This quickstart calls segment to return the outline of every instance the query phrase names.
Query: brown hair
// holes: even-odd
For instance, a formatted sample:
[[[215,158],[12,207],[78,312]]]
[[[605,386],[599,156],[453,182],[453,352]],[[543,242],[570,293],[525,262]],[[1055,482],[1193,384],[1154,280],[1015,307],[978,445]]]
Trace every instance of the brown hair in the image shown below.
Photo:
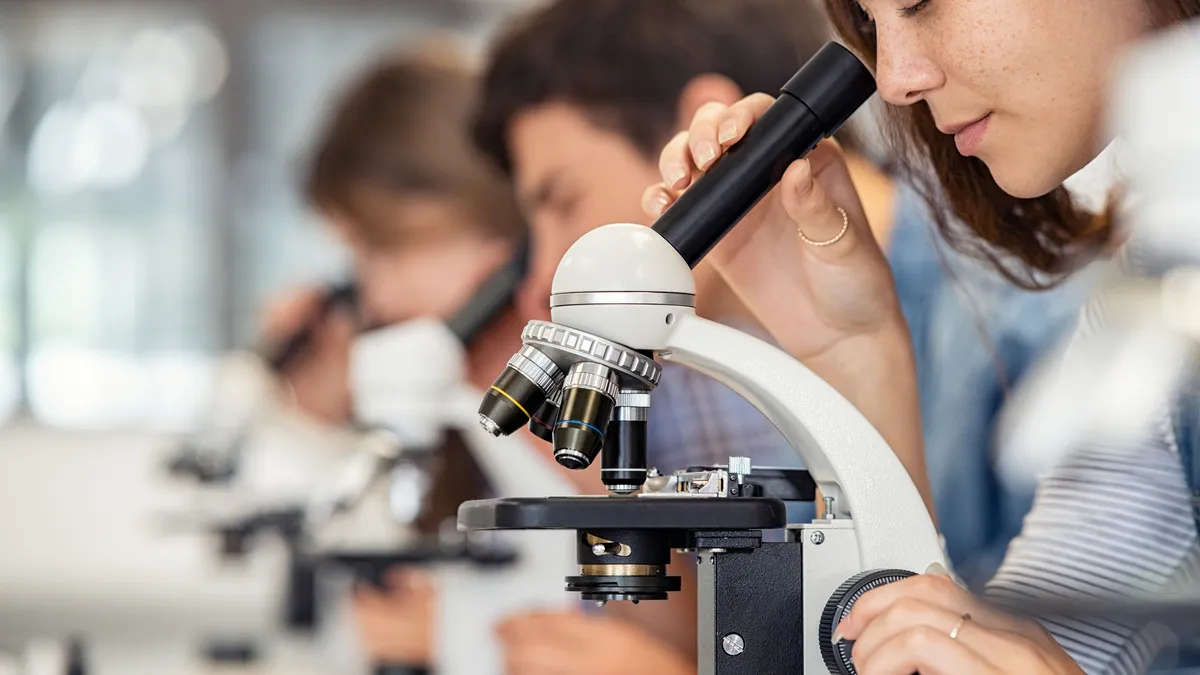
[[[305,193],[309,202],[318,209],[347,217],[349,226],[369,243],[385,245],[399,239],[398,227],[378,205],[411,194],[451,198],[464,209],[464,223],[489,235],[515,239],[525,227],[506,181],[472,146],[469,130],[477,84],[468,70],[449,56],[445,46],[388,55],[362,74],[340,97],[319,136],[306,172]]]
[[[508,127],[518,114],[548,102],[566,102],[583,108],[595,123],[628,138],[647,157],[656,159],[663,145],[677,129],[680,97],[690,81],[704,74],[725,75],[745,92],[776,92],[830,37],[828,25],[818,8],[808,0],[558,0],[512,24],[493,46],[474,129],[476,142],[505,172],[512,171],[507,142]],[[853,142],[848,136],[840,138],[845,146]]]
[[[956,249],[990,263],[1014,284],[1035,290],[1053,285],[1111,242],[1111,202],[1109,213],[1094,214],[1077,206],[1063,186],[1043,196],[1030,199],[1012,197],[999,188],[981,159],[959,155],[953,138],[938,131],[928,106],[924,103],[906,107],[888,106],[887,132],[895,151],[896,166],[920,188],[944,237]],[[855,0],[823,0],[836,31],[873,69],[876,63],[877,45],[873,24]],[[1154,25],[1163,27],[1200,14],[1200,0],[1146,0]]]

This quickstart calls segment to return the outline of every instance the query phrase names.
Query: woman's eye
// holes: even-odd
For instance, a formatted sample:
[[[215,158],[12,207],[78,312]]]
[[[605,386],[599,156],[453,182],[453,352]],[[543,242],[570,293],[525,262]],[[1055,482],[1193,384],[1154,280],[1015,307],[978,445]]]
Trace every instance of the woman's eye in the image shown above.
[[[920,0],[915,4],[904,8],[900,10],[901,17],[910,18],[915,16],[929,5],[931,0]]]

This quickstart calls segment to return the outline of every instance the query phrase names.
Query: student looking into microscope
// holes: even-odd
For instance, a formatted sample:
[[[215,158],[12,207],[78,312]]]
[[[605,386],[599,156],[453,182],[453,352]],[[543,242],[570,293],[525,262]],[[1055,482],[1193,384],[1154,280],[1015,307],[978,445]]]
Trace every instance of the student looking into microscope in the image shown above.
[[[597,0],[586,2],[559,0],[515,22],[493,47],[475,127],[476,142],[509,176],[532,229],[533,261],[522,305],[526,314],[546,314],[554,271],[567,248],[586,232],[610,222],[652,222],[640,209],[645,184],[659,181],[659,149],[700,110],[737,101],[748,91],[775,91],[830,38],[828,23],[817,6],[794,0]],[[887,393],[892,400],[925,411],[923,436],[938,521],[957,572],[972,580],[989,579],[1029,506],[1029,495],[1009,494],[1000,484],[991,464],[992,430],[1007,390],[1018,382],[1028,366],[1070,326],[1082,292],[1070,287],[1046,293],[1023,292],[938,242],[931,217],[916,189],[896,179],[874,162],[853,128],[839,134],[852,178],[862,197],[871,232],[887,255],[917,361],[916,391],[897,381]],[[754,318],[711,265],[697,267],[697,309],[701,315],[741,326],[758,326]],[[905,460],[918,485],[922,485],[925,465],[918,455]]]
[[[1082,267],[1107,258],[1124,273],[1144,276],[1154,272],[1115,217],[1121,202],[1112,199],[1102,212],[1086,207],[1069,184],[1119,140],[1104,120],[1126,48],[1169,28],[1200,19],[1198,0],[957,1],[823,0],[841,38],[872,70],[892,124],[889,135],[909,176],[921,182],[940,233],[960,249],[987,261],[1015,285],[1043,288],[1076,276]],[[782,179],[707,258],[787,351],[846,397],[880,430],[900,457],[919,454],[921,413],[876,395],[878,383],[912,380],[917,370],[897,291],[843,152],[824,142],[785,171]],[[1148,423],[1136,439],[1115,449],[1105,438],[1083,444],[1039,481],[1037,499],[987,591],[992,600],[1114,598],[1185,593],[1200,573],[1195,435],[1178,421],[1195,413],[1196,399],[1182,396],[1169,400],[1149,399]],[[852,641],[855,665],[860,673],[1019,673],[1023,675],[1145,672],[1160,650],[1178,637],[1150,620],[1050,616],[1040,623],[974,596],[942,575],[930,572],[864,593],[832,638]],[[647,218],[656,218],[755,123],[775,97],[760,93],[700,110],[659,155],[660,179],[644,196]],[[1115,299],[1102,294],[1088,300],[1071,346],[1094,345],[1111,325]]]

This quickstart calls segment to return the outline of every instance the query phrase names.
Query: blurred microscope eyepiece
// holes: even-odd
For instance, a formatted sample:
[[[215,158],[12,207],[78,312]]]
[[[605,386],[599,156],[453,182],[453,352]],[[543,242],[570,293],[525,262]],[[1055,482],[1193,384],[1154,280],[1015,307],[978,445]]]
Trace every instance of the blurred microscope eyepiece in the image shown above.
[[[526,345],[510,359],[506,367],[487,392],[479,410],[480,423],[493,436],[510,435],[528,423],[548,399],[553,399],[559,392],[563,378],[563,372],[549,357],[535,347]]]
[[[605,432],[612,418],[619,393],[619,386],[616,374],[609,367],[595,362],[583,361],[573,365],[563,384],[563,403],[553,435],[556,461],[564,467],[577,470],[587,469],[605,445]]]

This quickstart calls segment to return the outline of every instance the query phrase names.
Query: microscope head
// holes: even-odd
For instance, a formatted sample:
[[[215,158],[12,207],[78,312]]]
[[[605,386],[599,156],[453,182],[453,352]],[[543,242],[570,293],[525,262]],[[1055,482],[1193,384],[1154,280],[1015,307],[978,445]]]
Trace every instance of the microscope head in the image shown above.
[[[645,444],[650,392],[657,384],[661,371],[651,353],[664,345],[679,317],[694,313],[695,283],[690,269],[666,240],[651,228],[633,224],[613,224],[588,232],[567,251],[555,275],[550,302],[554,323],[531,322],[523,335],[524,345],[489,391],[480,412],[482,425],[495,435],[509,435],[527,423],[537,436],[553,443],[556,461],[567,468],[579,470],[588,468],[602,451],[606,454],[602,479],[612,492],[627,494],[638,490],[645,480]]]
[[[433,319],[416,319],[361,334],[354,342],[351,351],[349,379],[354,402],[354,417],[360,424],[387,429],[407,448],[433,448],[440,440],[447,414],[448,398],[466,378],[466,350],[445,322]]]
[[[550,303],[553,322],[597,334],[640,350],[654,350],[664,345],[675,321],[682,314],[694,313],[696,286],[691,270],[667,240],[651,228],[634,224],[610,224],[587,233],[568,249],[559,265],[553,281]]]
[[[494,383],[480,408],[480,423],[494,435],[509,435],[528,422],[535,429],[552,428],[556,459],[567,468],[585,469],[600,450],[605,450],[604,476],[613,475],[606,483],[612,491],[625,495],[645,482],[645,401],[662,371],[653,359],[656,351],[669,358],[669,346],[680,325],[695,319],[695,283],[690,271],[781,178],[785,167],[835,132],[876,90],[871,72],[845,48],[830,42],[782,88],[781,95],[744,138],[738,143],[649,228],[631,224],[612,224],[584,234],[565,254],[553,280],[550,302],[553,323],[533,322],[525,329],[523,348]],[[540,416],[555,410],[541,406],[561,393],[562,400],[556,424]],[[639,406],[618,404],[618,395],[624,394]]]

